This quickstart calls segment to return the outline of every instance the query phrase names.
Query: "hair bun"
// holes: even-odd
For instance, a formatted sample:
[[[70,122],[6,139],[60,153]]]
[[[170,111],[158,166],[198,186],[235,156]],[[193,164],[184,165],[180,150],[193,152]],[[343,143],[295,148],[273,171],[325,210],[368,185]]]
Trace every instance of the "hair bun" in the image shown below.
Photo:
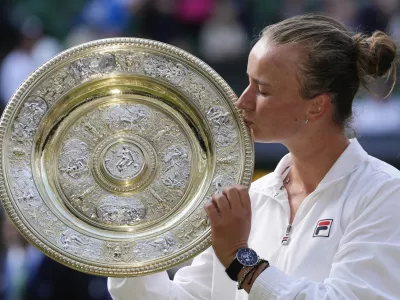
[[[377,78],[385,75],[392,69],[396,56],[397,47],[394,41],[385,33],[381,31],[375,31],[371,37],[367,37],[361,34],[356,34],[353,38],[355,41],[358,54],[358,66],[360,77],[367,75]]]

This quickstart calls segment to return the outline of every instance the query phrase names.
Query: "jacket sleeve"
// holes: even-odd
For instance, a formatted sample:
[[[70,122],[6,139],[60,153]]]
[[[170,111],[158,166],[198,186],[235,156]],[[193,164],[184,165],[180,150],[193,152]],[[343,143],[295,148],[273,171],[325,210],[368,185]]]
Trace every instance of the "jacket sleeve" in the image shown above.
[[[297,278],[289,276],[277,268],[271,267],[264,271],[256,280],[249,295],[249,300],[274,299],[286,300],[299,299],[305,300],[318,299],[400,299],[400,226],[398,226],[400,218],[400,184],[398,180],[394,182],[387,182],[370,203],[366,205],[345,230],[332,264],[330,275],[322,282],[316,282],[302,278]],[[310,268],[318,267],[310,264]]]
[[[113,300],[196,300],[209,300],[211,297],[213,259],[213,251],[211,247],[195,258],[190,266],[184,267],[178,270],[171,282],[166,271],[142,277],[124,278],[108,278],[108,288]]]

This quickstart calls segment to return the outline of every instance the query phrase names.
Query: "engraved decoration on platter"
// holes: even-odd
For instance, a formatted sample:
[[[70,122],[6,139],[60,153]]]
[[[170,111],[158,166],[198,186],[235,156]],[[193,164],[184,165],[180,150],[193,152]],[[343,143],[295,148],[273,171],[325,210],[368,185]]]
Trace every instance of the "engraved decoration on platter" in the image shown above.
[[[209,247],[209,225],[202,205],[211,199],[212,194],[233,183],[250,184],[253,165],[253,149],[249,134],[231,102],[236,99],[229,87],[216,74],[195,58],[180,50],[166,45],[138,39],[114,39],[90,43],[67,51],[48,63],[29,78],[14,96],[2,118],[1,129],[3,162],[1,180],[4,207],[27,239],[52,258],[83,272],[109,276],[135,276],[163,270],[188,259]]]

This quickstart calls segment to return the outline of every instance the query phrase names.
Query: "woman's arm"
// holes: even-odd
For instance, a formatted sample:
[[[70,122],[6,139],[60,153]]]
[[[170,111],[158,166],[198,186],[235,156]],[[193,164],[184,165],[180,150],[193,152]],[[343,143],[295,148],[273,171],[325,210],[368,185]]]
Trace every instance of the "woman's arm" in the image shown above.
[[[213,252],[211,247],[195,258],[190,266],[182,268],[176,273],[173,282],[169,278],[167,272],[162,272],[142,277],[126,278],[108,278],[108,288],[111,295],[114,300],[173,300],[207,300],[211,299],[212,274],[213,262]]]

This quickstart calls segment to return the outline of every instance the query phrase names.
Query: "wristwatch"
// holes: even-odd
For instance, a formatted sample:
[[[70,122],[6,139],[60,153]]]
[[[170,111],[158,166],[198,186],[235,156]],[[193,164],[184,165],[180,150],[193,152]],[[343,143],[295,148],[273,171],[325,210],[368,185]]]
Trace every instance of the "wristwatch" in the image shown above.
[[[236,256],[232,262],[225,271],[226,271],[227,275],[234,281],[238,281],[238,275],[244,266],[245,267],[251,267],[255,266],[259,262],[260,258],[254,250],[250,248],[241,248],[237,251]]]

